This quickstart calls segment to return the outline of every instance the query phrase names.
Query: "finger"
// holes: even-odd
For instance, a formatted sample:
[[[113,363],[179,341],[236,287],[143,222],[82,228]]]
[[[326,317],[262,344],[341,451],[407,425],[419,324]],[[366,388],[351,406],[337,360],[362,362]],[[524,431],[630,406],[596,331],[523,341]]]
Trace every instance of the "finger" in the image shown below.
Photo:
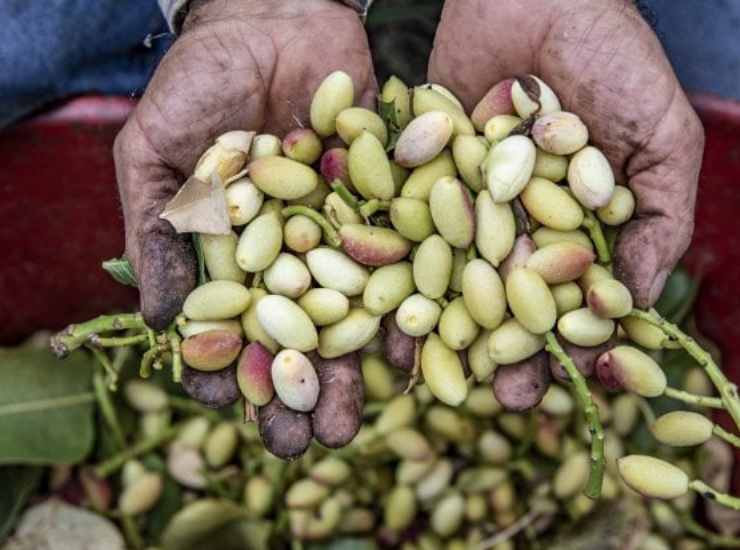
[[[694,212],[697,184],[704,143],[704,134],[702,125],[680,88],[675,95],[669,110],[658,125],[649,143],[632,158],[626,168],[629,184],[637,198],[636,217],[621,230],[615,249],[615,275],[626,284],[631,291],[638,307],[645,308],[653,305],[659,297],[668,276],[690,244],[694,223]]]
[[[170,223],[159,218],[165,204],[177,192],[178,182],[174,172],[165,165],[151,149],[144,135],[135,125],[136,118],[132,117],[116,138],[114,150],[117,177],[124,213],[126,236],[126,256],[132,263],[136,272],[139,287],[141,311],[148,326],[155,330],[164,330],[180,311],[187,295],[194,288],[196,280],[196,265],[189,235],[177,234]]]

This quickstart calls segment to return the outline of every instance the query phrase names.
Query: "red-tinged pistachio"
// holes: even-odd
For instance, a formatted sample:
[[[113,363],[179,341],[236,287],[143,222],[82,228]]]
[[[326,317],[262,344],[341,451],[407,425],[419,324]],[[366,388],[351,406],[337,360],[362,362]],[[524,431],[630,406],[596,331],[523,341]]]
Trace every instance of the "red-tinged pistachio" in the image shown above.
[[[347,296],[357,296],[363,292],[369,278],[369,273],[367,269],[342,252],[328,247],[320,247],[309,251],[306,255],[306,260],[311,274],[322,287],[336,290]]]
[[[505,139],[493,146],[483,164],[483,170],[488,189],[494,202],[498,203],[507,202],[515,198],[524,188],[531,178],[536,155],[536,150],[532,141],[525,136],[515,135]]]
[[[238,266],[248,272],[255,272],[264,270],[273,262],[280,252],[283,242],[283,232],[281,219],[273,212],[260,215],[249,223],[240,237],[236,252],[236,259]]]
[[[428,163],[440,154],[451,138],[453,131],[453,121],[449,115],[440,111],[431,111],[412,120],[403,131],[399,137],[394,150],[394,159],[401,167],[412,168]]]
[[[390,365],[381,353],[363,353],[361,363],[364,387],[368,400],[388,401],[395,393],[394,375]]]
[[[385,146],[387,143],[388,138],[386,125],[378,114],[370,110],[360,107],[349,107],[338,114],[336,121],[336,129],[339,136],[346,144],[350,145],[364,131],[369,131]]]
[[[218,235],[200,234],[200,240],[204,256],[205,265],[212,280],[229,280],[243,284],[246,278],[246,274],[239,266],[236,262],[235,254],[238,241],[238,235],[233,231],[225,235]]]
[[[183,388],[188,395],[206,407],[217,409],[233,404],[240,396],[240,392],[237,383],[235,367],[229,367],[213,372],[206,372],[187,367],[183,368],[181,383]]]
[[[244,500],[247,510],[251,517],[258,518],[264,517],[272,508],[275,492],[273,485],[266,477],[257,475],[249,478],[245,486],[244,495]]]
[[[441,237],[435,234],[424,240],[416,251],[413,262],[414,281],[417,288],[424,296],[433,300],[442,297],[447,290],[451,279],[453,259],[452,250],[449,244]]]
[[[411,248],[411,242],[392,229],[361,224],[345,224],[340,228],[339,233],[344,251],[351,257],[362,264],[372,266],[382,266],[398,262],[408,254]]]
[[[200,321],[218,321],[237,316],[247,309],[251,300],[250,292],[241,284],[236,282],[223,280],[224,281],[211,281],[194,289],[187,297],[183,305],[183,313],[190,319]]]
[[[415,242],[421,242],[435,232],[434,224],[429,207],[426,201],[410,198],[397,197],[391,202],[390,213],[390,218],[394,228],[405,238]]]
[[[457,176],[457,170],[450,151],[444,150],[436,157],[427,163],[413,169],[411,173],[404,183],[401,192],[401,196],[407,198],[414,198],[425,201],[428,201],[430,191],[432,186],[438,179],[448,176],[453,177]]]
[[[556,155],[570,155],[582,149],[588,142],[589,133],[587,128],[576,114],[561,111],[539,117],[535,122],[532,129],[532,136],[537,145],[545,151]]]
[[[276,259],[264,272],[264,284],[271,293],[285,296],[291,298],[297,298],[306,292],[311,284],[311,276],[305,264],[294,255],[287,253],[280,253]]]
[[[252,220],[257,214],[262,206],[264,199],[264,194],[247,178],[243,178],[233,183],[226,189],[225,194],[226,201],[230,222],[232,226],[240,226],[245,224]]]
[[[583,224],[583,212],[582,208],[565,189],[544,178],[533,177],[520,195],[522,203],[527,211],[535,220],[548,227],[560,231],[575,231]]]
[[[238,443],[238,433],[236,427],[232,422],[225,421],[218,424],[209,435],[204,446],[204,454],[208,465],[213,468],[221,468],[232,460],[237,449]]]
[[[344,148],[333,148],[324,152],[321,158],[320,167],[320,172],[323,178],[328,182],[332,183],[338,180],[345,185],[349,185],[348,158],[348,150]]]
[[[319,177],[319,182],[315,189],[311,192],[298,198],[286,201],[287,206],[306,206],[315,210],[319,210],[323,205],[327,196],[332,192],[330,187],[322,177]]]
[[[322,143],[320,138],[313,130],[305,128],[299,128],[289,132],[282,141],[282,149],[286,157],[304,164],[310,165],[317,161],[321,155],[322,151]]]
[[[93,468],[89,467],[82,467],[79,472],[79,480],[90,506],[98,512],[107,512],[110,508],[112,497],[112,492],[110,483],[105,479],[98,477],[95,473]]]
[[[280,139],[276,136],[269,134],[258,134],[253,139],[250,150],[249,158],[252,160],[268,156],[280,156],[282,149],[282,145]]]
[[[483,132],[486,122],[496,115],[506,115],[514,113],[514,108],[511,96],[511,91],[514,81],[513,77],[502,81],[494,85],[483,97],[474,108],[471,117],[473,123],[475,127],[479,132]]]
[[[235,320],[217,321],[195,321],[189,320],[178,326],[178,330],[182,337],[185,338],[210,330],[222,329],[240,335],[244,334],[240,322]]]
[[[657,418],[651,427],[651,431],[658,441],[664,444],[672,446],[693,446],[703,444],[712,437],[714,425],[712,421],[703,414],[687,411],[672,411]]]
[[[517,116],[511,115],[497,115],[488,120],[485,125],[484,132],[485,138],[492,146],[509,136],[512,130],[522,123],[522,119]]]
[[[272,380],[271,369],[274,357],[270,351],[258,342],[252,342],[245,347],[241,354],[237,367],[237,380],[240,391],[249,402],[256,406],[263,406],[270,402],[274,394],[274,388]]]
[[[580,451],[567,458],[560,466],[556,472],[553,484],[553,491],[556,497],[562,499],[567,499],[573,497],[582,490],[588,480],[590,469],[590,461],[589,454],[585,451]]]
[[[293,215],[286,223],[284,229],[284,237],[285,245],[292,250],[299,253],[304,253],[316,247],[320,244],[322,236],[322,231],[319,225],[305,216],[301,215]]]
[[[488,343],[492,331],[488,330],[483,330],[467,350],[467,362],[472,373],[475,377],[477,381],[481,382],[487,380],[497,367],[496,363],[492,360],[488,352]]]
[[[462,291],[463,275],[465,267],[467,264],[467,250],[457,248],[453,250],[453,264],[449,287],[450,290],[457,293],[461,293]]]
[[[511,251],[505,258],[499,267],[498,271],[502,279],[505,281],[510,273],[515,269],[525,267],[528,259],[537,249],[536,243],[525,233],[516,238],[514,245]]]
[[[306,313],[293,301],[283,296],[277,295],[268,295],[261,299],[257,305],[257,319],[266,332],[282,346],[305,352],[316,348],[318,341],[318,336],[315,327]]]
[[[289,460],[297,458],[305,452],[309,446],[313,437],[310,416],[304,413],[291,410],[282,403],[276,395],[269,404],[259,409],[258,424],[261,437],[266,449],[275,456]]]
[[[490,330],[497,328],[503,321],[507,306],[504,286],[498,273],[489,263],[481,259],[476,259],[469,262],[466,266],[463,273],[462,290],[465,305],[471,317],[481,326]]]
[[[519,412],[528,410],[538,405],[549,388],[551,380],[547,354],[542,351],[519,363],[499,366],[494,373],[493,386],[493,392],[497,400],[506,410]]]
[[[376,432],[381,435],[385,435],[413,424],[416,413],[416,401],[413,395],[405,394],[397,396],[388,402],[377,419],[374,427]]]
[[[616,344],[616,339],[613,337],[606,342],[597,346],[589,347],[578,346],[565,340],[562,336],[558,335],[558,341],[565,351],[573,361],[577,369],[584,377],[588,378],[593,375],[597,359]],[[565,369],[557,358],[554,355],[550,355],[550,371],[554,378],[562,382],[569,382],[570,378]]]
[[[646,497],[653,498],[670,499],[679,497],[687,493],[689,483],[688,476],[679,468],[670,463],[650,456],[640,455],[630,455],[617,460],[619,473],[623,480],[630,488]]]
[[[622,186],[616,185],[610,201],[604,206],[597,210],[597,215],[602,222],[611,226],[617,226],[626,222],[632,217],[635,207],[635,199],[633,194],[629,188]]]
[[[324,203],[323,210],[328,218],[334,220],[340,225],[350,223],[363,223],[363,218],[358,212],[344,201],[336,192],[331,192],[326,198]]]
[[[461,296],[451,301],[444,309],[439,319],[438,329],[440,338],[450,348],[457,351],[464,350],[473,342],[480,332],[480,328],[470,314],[465,305],[465,301]]]
[[[275,198],[286,200],[296,199],[306,195],[314,190],[319,182],[317,173],[309,166],[287,158],[274,156],[261,158],[250,162],[248,167],[251,180],[261,191]]]
[[[408,87],[402,80],[395,76],[391,76],[384,85],[381,92],[381,100],[385,103],[393,103],[396,113],[397,121],[401,129],[405,128],[412,118],[411,111],[411,104],[410,91]]]
[[[198,370],[207,371],[213,371],[223,369],[235,360],[241,349],[242,342],[241,337],[230,332],[219,330],[212,330],[184,339],[181,345],[182,358],[188,366]]]
[[[328,137],[336,132],[336,119],[339,113],[345,109],[351,107],[354,101],[354,87],[351,76],[342,71],[335,71],[324,79],[314,94],[310,108],[310,119],[312,128],[322,137]]]
[[[364,390],[358,353],[350,353],[331,359],[323,358],[314,353],[310,355],[316,366],[321,389],[319,399],[313,412],[312,424],[314,437],[322,445],[329,448],[340,448],[350,443],[358,433],[362,424],[362,413],[364,405]]]
[[[394,264],[382,266],[372,273],[363,294],[363,306],[374,315],[383,315],[395,309],[409,296],[416,290],[413,280],[412,265],[408,262],[399,262]]]
[[[325,288],[313,288],[308,291],[298,300],[298,304],[309,316],[314,324],[318,326],[326,326],[337,322],[346,317],[349,311],[349,300],[345,295],[336,290]]]
[[[509,203],[495,203],[488,190],[483,190],[477,196],[475,203],[475,223],[476,247],[483,258],[496,267],[509,255],[514,245],[516,236],[516,224],[513,212]]]
[[[553,182],[558,182],[562,180],[566,177],[569,162],[567,157],[558,155],[554,155],[546,152],[541,149],[537,148],[535,164],[533,171],[533,177],[539,177],[547,179]]]
[[[449,537],[456,533],[463,523],[465,512],[465,499],[458,493],[451,493],[437,502],[434,506],[430,520],[430,524],[434,532],[443,537]]]
[[[409,373],[413,370],[415,359],[415,351],[417,343],[417,339],[404,333],[400,328],[396,321],[397,312],[391,312],[383,317],[382,323],[383,333],[383,352],[388,362],[396,368]],[[438,312],[441,312],[441,308],[435,302]]]
[[[270,371],[273,385],[276,393],[283,404],[292,409],[302,412],[309,412],[313,409],[318,399],[319,391],[319,382],[315,368],[306,356],[295,350],[286,349],[281,351],[275,356]]]
[[[389,494],[384,507],[384,525],[392,531],[397,532],[403,531],[410,526],[416,516],[417,510],[417,504],[415,495],[413,489],[404,485],[397,485]]]
[[[526,267],[538,273],[547,284],[557,284],[572,281],[582,276],[594,261],[596,255],[591,251],[575,243],[562,242],[549,245],[534,252],[527,261]]]
[[[456,137],[453,141],[452,148],[453,158],[462,179],[465,183],[472,191],[479,192],[485,187],[480,167],[488,152],[488,147],[482,143],[478,137],[474,136],[461,135]]]
[[[488,351],[491,358],[496,364],[512,364],[525,360],[544,348],[545,340],[543,336],[532,333],[522,326],[517,319],[509,319],[492,332],[488,342]]]
[[[325,327],[320,331],[318,350],[321,357],[325,359],[335,358],[361,349],[373,339],[379,330],[381,317],[374,315],[362,308],[352,308],[344,319],[330,326]]]
[[[433,185],[430,194],[429,201],[432,218],[437,229],[444,239],[452,246],[458,248],[467,248],[473,241],[475,234],[475,214],[472,199],[469,191],[458,179],[447,177],[439,180]]]
[[[608,269],[601,265],[594,262],[587,270],[579,280],[578,283],[585,297],[592,285],[599,281],[613,278],[612,274]]]
[[[369,200],[375,198],[383,200],[391,200],[395,193],[395,186],[389,161],[384,146],[372,133],[365,131],[355,139],[349,147],[348,160],[348,168],[351,180],[355,188],[364,198]]]
[[[615,325],[613,321],[609,319],[603,319],[595,315],[587,308],[581,308],[567,313],[560,318],[557,325],[558,331],[566,340],[578,346],[589,347],[600,345],[609,340],[614,332]]]
[[[549,289],[543,278],[536,271],[526,268],[519,268],[512,271],[506,279],[506,296],[512,312],[517,320],[529,331],[536,334],[543,334],[553,328],[557,319],[555,302]]]
[[[663,393],[667,383],[665,375],[661,368],[650,356],[635,348],[628,346],[619,346],[600,356],[596,364],[596,370],[600,381],[607,389],[614,390],[625,389],[645,397],[657,397]]]
[[[615,189],[614,175],[608,160],[600,150],[592,146],[588,146],[582,149],[571,158],[568,170],[568,180],[569,186],[574,195],[583,206],[592,210],[606,206],[610,201]]]
[[[621,282],[614,279],[604,279],[591,285],[586,297],[589,308],[598,316],[604,318],[620,318],[626,316],[632,311],[633,305],[632,297],[630,291]]]
[[[545,227],[541,227],[532,234],[532,238],[535,242],[538,248],[542,248],[550,244],[561,242],[573,242],[593,251],[593,244],[588,236],[582,230],[566,231],[560,231]]]
[[[561,110],[561,106],[557,97],[553,91],[547,84],[537,77],[532,75],[524,75],[526,76],[517,77],[512,85],[511,94],[512,102],[517,113],[521,117],[525,119],[535,114],[542,116]]]
[[[557,312],[558,317],[559,317],[570,311],[580,308],[583,302],[583,294],[580,287],[574,282],[568,282],[551,286],[550,289],[556,304]]]
[[[163,488],[163,482],[162,477],[159,473],[148,472],[143,474],[133,483],[124,489],[119,498],[118,505],[119,511],[123,514],[133,516],[143,513],[153,508],[161,496]]]
[[[424,379],[429,389],[436,398],[445,403],[452,406],[458,406],[464,401],[468,393],[468,387],[466,382],[462,364],[457,353],[446,345],[442,339],[434,333],[430,333],[427,337],[422,349],[421,360],[421,367]]]
[[[423,434],[416,430],[411,428],[402,428],[388,434],[385,438],[385,442],[388,448],[399,457],[404,459],[420,461],[426,460],[433,455],[433,451],[429,442]]]
[[[454,131],[454,135],[475,135],[475,130],[473,124],[455,99],[450,99],[448,90],[446,94],[434,89],[428,85],[415,87],[412,99],[414,113],[417,119],[431,112],[442,112],[448,115],[451,119]]]

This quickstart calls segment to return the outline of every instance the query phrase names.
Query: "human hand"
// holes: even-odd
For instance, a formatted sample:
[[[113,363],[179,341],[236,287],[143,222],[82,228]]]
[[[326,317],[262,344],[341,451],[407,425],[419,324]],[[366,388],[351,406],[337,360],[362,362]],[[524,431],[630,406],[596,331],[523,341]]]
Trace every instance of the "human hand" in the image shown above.
[[[695,197],[704,144],[703,128],[679,84],[655,34],[629,0],[570,0],[558,3],[549,0],[490,2],[486,0],[447,0],[429,64],[429,80],[449,87],[470,111],[489,88],[504,79],[528,72],[541,77],[556,92],[565,110],[578,114],[590,130],[590,138],[608,157],[618,183],[627,183],[637,197],[636,217],[622,229],[616,246],[615,273],[633,292],[636,305],[646,308],[657,300],[668,275],[690,243],[693,230]]]
[[[146,91],[115,142],[114,154],[126,228],[126,255],[136,270],[141,298],[141,309],[148,326],[158,330],[165,328],[180,311],[185,298],[195,284],[196,267],[189,235],[178,235],[169,223],[158,216],[194,167],[200,155],[218,134],[237,129],[267,132],[282,136],[300,122],[307,123],[311,97],[323,78],[335,70],[345,70],[355,82],[356,102],[367,106],[375,100],[376,84],[364,29],[355,12],[331,0],[193,0],[181,34],[161,62]]]

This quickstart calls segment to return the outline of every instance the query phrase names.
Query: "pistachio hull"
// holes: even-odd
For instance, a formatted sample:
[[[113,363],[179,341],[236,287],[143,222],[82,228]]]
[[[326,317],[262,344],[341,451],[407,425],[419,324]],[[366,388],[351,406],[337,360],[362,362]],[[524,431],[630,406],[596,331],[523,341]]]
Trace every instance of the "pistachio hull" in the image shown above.
[[[529,331],[536,334],[543,334],[554,327],[557,317],[556,306],[550,290],[541,276],[536,272],[527,268],[519,268],[510,273],[506,281],[506,294],[510,308],[516,319]]]
[[[302,215],[293,215],[286,223],[284,229],[284,237],[285,245],[292,250],[299,253],[304,253],[316,247],[320,244],[322,236],[322,231],[318,224],[307,217]]]
[[[322,152],[322,144],[320,138],[313,130],[304,128],[298,128],[288,133],[283,140],[282,147],[284,154],[288,158],[307,165],[311,165],[318,160]]]
[[[657,418],[650,428],[657,440],[664,444],[674,446],[690,446],[701,445],[710,439],[713,435],[714,423],[703,414],[687,411],[672,411]]]
[[[392,200],[390,211],[390,217],[392,225],[399,233],[402,237],[415,242],[421,242],[434,233],[434,224],[428,204],[424,201],[417,199],[399,197]]]
[[[505,258],[499,267],[498,272],[503,280],[505,281],[510,273],[515,269],[525,267],[528,259],[537,249],[535,242],[527,234],[523,234],[516,238],[514,245],[511,251]]]
[[[452,148],[453,158],[461,177],[467,186],[473,191],[478,192],[484,188],[484,183],[480,167],[488,152],[488,149],[477,136],[457,136],[453,142]]]
[[[274,358],[270,371],[273,385],[276,393],[283,404],[292,409],[303,412],[308,412],[314,409],[319,395],[319,381],[315,368],[305,355],[295,350],[286,349],[279,352]]]
[[[576,230],[583,224],[583,210],[576,200],[565,190],[551,181],[538,177],[533,177],[527,185],[521,194],[522,203],[529,214],[540,223],[552,229],[560,231],[571,231]]]
[[[384,147],[387,143],[388,137],[385,123],[379,115],[372,111],[361,107],[351,107],[339,113],[336,120],[336,127],[338,135],[345,143],[349,145],[365,131],[370,131],[380,142]]]
[[[417,288],[426,298],[437,299],[444,295],[449,285],[452,273],[453,255],[449,245],[440,235],[432,235],[423,241],[417,250],[413,262],[414,281]]]
[[[556,243],[539,249],[532,254],[527,261],[526,267],[538,273],[547,284],[556,284],[568,282],[578,279],[583,275],[593,262],[596,255],[591,251],[577,244],[565,243]]]
[[[475,107],[471,115],[471,119],[476,129],[481,133],[484,129],[486,122],[496,115],[506,115],[514,113],[514,108],[511,96],[511,89],[515,80],[511,78],[502,81],[494,85],[483,97]]]
[[[251,300],[250,292],[241,284],[231,281],[212,281],[196,288],[188,295],[183,305],[183,312],[189,319],[197,321],[219,321],[235,317],[247,309]]]
[[[286,297],[278,295],[268,295],[261,299],[257,305],[257,318],[260,324],[268,334],[284,347],[305,352],[316,348],[318,344],[318,337],[316,329],[307,314],[296,304]]]
[[[544,115],[560,111],[561,107],[559,100],[553,91],[547,84],[537,77],[532,75],[526,75],[521,77],[516,78],[512,86],[511,94],[512,100],[515,110],[520,117],[525,118],[535,114]]]
[[[321,158],[320,167],[320,172],[323,178],[329,183],[333,183],[337,180],[346,185],[350,183],[349,179],[348,164],[348,151],[344,148],[333,148],[324,152]]]
[[[396,312],[391,312],[383,317],[382,321],[383,339],[383,354],[390,364],[396,368],[406,372],[411,372],[414,367],[417,338],[407,335],[401,330],[396,322]]]
[[[258,422],[259,432],[266,449],[274,455],[282,459],[291,460],[299,457],[308,449],[313,436],[310,415],[289,409],[275,396],[270,403],[259,409]]]
[[[589,289],[586,299],[590,310],[600,317],[605,318],[619,318],[624,317],[632,311],[633,305],[633,300],[630,291],[620,282],[615,279],[607,279],[594,283]]]
[[[397,232],[391,229],[380,227],[375,227],[362,224],[345,224],[340,228],[339,233],[343,248],[348,255],[361,264],[372,266],[382,266],[397,263],[408,254],[411,248],[411,243]]]
[[[531,178],[536,156],[536,148],[530,139],[524,136],[517,135],[506,138],[494,146],[489,153],[483,165],[484,174],[486,179],[488,189],[494,202],[498,203],[507,202],[516,197],[524,188]]]
[[[549,153],[560,155],[571,155],[586,146],[589,137],[588,130],[578,116],[572,113],[562,111],[539,117],[535,122],[532,129],[533,139],[541,149]]]
[[[408,124],[399,137],[394,150],[394,159],[401,167],[412,168],[425,164],[435,158],[445,147],[451,138],[453,130],[453,122],[449,115],[440,111],[430,111],[414,119]]]
[[[467,396],[468,390],[462,364],[456,352],[445,345],[439,336],[433,333],[428,336],[422,349],[421,362],[421,368],[425,381],[433,395],[443,402],[451,406],[459,406]]]
[[[241,337],[229,331],[217,330],[211,330],[186,338],[181,345],[182,357],[186,364],[192,368],[203,371],[215,371],[225,368],[235,360],[241,349],[242,342]]]
[[[200,236],[206,267],[212,280],[228,280],[243,284],[246,278],[246,274],[236,263],[235,256],[238,240],[238,236],[233,231],[226,235],[212,235],[202,234]]]
[[[463,350],[471,344],[479,334],[480,328],[474,320],[467,309],[463,297],[458,297],[448,304],[441,314],[438,327],[439,335],[443,342],[451,349],[458,351]]]
[[[243,178],[231,184],[225,191],[225,195],[230,222],[232,226],[240,226],[245,224],[252,220],[257,214],[262,206],[264,199],[264,195],[248,178]]]
[[[239,267],[248,272],[255,272],[264,270],[277,258],[283,243],[283,232],[281,220],[276,213],[268,213],[260,215],[248,224],[240,237],[236,252],[236,260]]]
[[[298,300],[298,304],[309,316],[314,324],[318,326],[324,326],[332,324],[342,320],[349,313],[349,300],[345,295],[336,290],[325,288],[315,288],[308,291]]]
[[[361,308],[350,309],[349,314],[339,322],[322,329],[319,336],[318,354],[325,359],[332,359],[359,350],[371,341],[375,336],[379,329],[381,317],[373,315]]]
[[[274,388],[271,375],[271,369],[274,357],[270,351],[258,342],[252,342],[243,349],[237,365],[237,381],[240,391],[249,402],[256,406],[263,406],[270,402],[274,394]]]
[[[613,321],[609,319],[603,319],[595,315],[587,308],[582,308],[567,313],[560,318],[557,325],[559,333],[568,341],[578,346],[587,347],[597,346],[608,341],[614,332],[615,325]]]
[[[568,182],[571,190],[580,203],[587,208],[594,210],[606,206],[611,199],[615,189],[614,175],[608,161],[602,152],[595,147],[587,146],[574,155],[571,159],[568,170]]]
[[[635,348],[628,346],[619,346],[599,357],[596,366],[597,375],[604,386],[611,390],[625,389],[646,397],[656,397],[663,394],[667,385],[667,381],[664,373],[660,367],[650,356]]]
[[[335,71],[324,79],[314,94],[310,108],[310,120],[313,128],[321,137],[328,137],[336,132],[336,119],[340,112],[352,106],[354,99],[354,87],[351,77],[343,71]]]
[[[591,377],[595,370],[597,359],[616,344],[616,338],[612,338],[608,341],[600,345],[591,347],[583,347],[572,344],[559,335],[558,340],[564,351],[569,355],[577,369],[585,378]],[[557,380],[565,383],[571,380],[565,369],[557,358],[554,355],[550,355],[550,370],[553,377]]]
[[[492,360],[498,364],[512,364],[525,360],[544,348],[545,340],[543,336],[531,333],[527,330],[515,319],[509,319],[491,333],[488,343],[488,352]]]
[[[687,493],[689,482],[688,476],[679,468],[667,462],[650,456],[640,455],[630,455],[617,460],[620,475],[629,487],[644,496],[654,498],[670,499],[679,497]]]
[[[480,254],[496,268],[507,257],[513,248],[516,236],[516,225],[513,212],[510,205],[505,203],[497,204],[492,198],[489,192],[485,190],[479,193],[475,202],[476,246]]]
[[[209,408],[218,409],[233,404],[240,396],[240,391],[237,382],[235,367],[228,367],[217,371],[205,372],[185,366],[183,369],[181,382],[184,390],[189,396]]]
[[[381,92],[381,98],[384,103],[393,103],[395,108],[397,120],[399,124],[400,128],[405,128],[411,119],[411,110],[410,91],[407,85],[401,80],[395,76],[391,76],[384,85]]]
[[[275,198],[284,200],[297,199],[310,193],[316,188],[319,182],[317,173],[309,166],[288,158],[274,156],[266,157],[252,161],[249,165],[249,172],[252,182],[263,192]]]
[[[415,168],[411,173],[404,183],[401,192],[401,196],[405,198],[412,198],[427,201],[432,187],[436,181],[443,177],[456,177],[457,171],[452,156],[449,151],[445,150],[436,157],[427,163]]]
[[[280,253],[273,263],[264,271],[264,283],[268,290],[273,294],[277,294],[292,298],[297,298],[305,293],[311,284],[311,276],[308,269],[305,264],[294,255],[287,253]]]
[[[495,370],[493,382],[493,391],[497,401],[507,410],[519,412],[528,410],[538,405],[549,388],[551,380],[547,354],[542,351],[521,362],[513,364],[500,366]]]
[[[458,248],[467,248],[473,241],[475,234],[475,217],[473,203],[469,192],[460,181],[453,178],[442,178],[433,185],[430,194],[429,200],[431,215],[437,229],[444,239],[452,246]]]
[[[374,315],[383,315],[395,309],[410,295],[414,292],[415,288],[413,280],[412,265],[408,262],[400,262],[384,266],[377,269],[372,273],[363,294],[363,303],[365,308]]]
[[[507,305],[504,286],[496,270],[485,260],[476,259],[467,264],[463,273],[462,290],[464,302],[468,311],[477,324],[488,330],[496,329],[503,321]]]
[[[342,252],[326,247],[319,247],[308,252],[306,258],[309,270],[321,287],[333,289],[340,292],[346,296],[356,296],[363,292],[369,278],[369,274],[367,269]]]
[[[454,135],[474,135],[475,131],[472,123],[463,110],[459,106],[457,100],[449,97],[450,93],[441,93],[430,86],[417,86],[414,90],[412,100],[414,113],[418,119],[427,114],[434,112],[441,112],[447,114],[452,121],[453,131]]]
[[[353,141],[349,149],[348,158],[348,167],[351,180],[355,188],[364,198],[369,200],[375,198],[383,200],[389,200],[393,198],[395,190],[395,186],[389,161],[386,155],[385,149],[381,142],[372,134],[366,131]]]

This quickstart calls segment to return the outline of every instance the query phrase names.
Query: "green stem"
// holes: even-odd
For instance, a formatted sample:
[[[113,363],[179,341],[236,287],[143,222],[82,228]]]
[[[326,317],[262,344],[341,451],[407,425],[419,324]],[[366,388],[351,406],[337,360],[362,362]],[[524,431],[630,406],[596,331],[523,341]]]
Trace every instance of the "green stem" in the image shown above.
[[[105,371],[108,377],[107,384],[111,391],[115,391],[117,389],[118,373],[112,364],[107,354],[107,353],[94,346],[90,345],[86,346],[92,353],[95,358],[101,365]]]
[[[700,480],[694,480],[689,483],[689,488],[695,491],[707,499],[712,500],[725,507],[735,510],[740,511],[740,498],[716,491],[715,489]]]
[[[371,199],[365,203],[359,208],[359,212],[361,216],[367,220],[369,218],[378,211],[390,209],[390,201],[382,201],[378,199]]]
[[[360,203],[359,201],[340,180],[336,179],[331,185],[332,190],[337,193],[337,194],[348,206],[354,210],[359,211],[360,207]]]
[[[282,210],[282,215],[287,218],[294,215],[303,215],[310,219],[319,225],[323,232],[324,238],[329,245],[336,248],[341,247],[341,240],[335,228],[331,225],[327,219],[315,210],[306,206],[296,205],[287,207]]]
[[[135,345],[141,343],[147,342],[149,338],[147,333],[136,334],[136,335],[121,337],[102,337],[95,335],[91,336],[90,341],[93,345],[103,347],[123,347]]]
[[[157,344],[144,353],[141,359],[139,374],[141,378],[148,378],[151,376],[152,364],[158,356],[161,353],[167,349],[167,347],[160,344]]]
[[[52,350],[58,357],[62,358],[72,351],[86,344],[92,336],[105,332],[129,329],[147,329],[140,312],[133,314],[104,315],[80,324],[72,324],[53,336],[50,343]]]
[[[217,421],[221,418],[218,412],[207,408],[197,402],[190,399],[170,395],[168,398],[168,404],[174,409],[184,412],[204,416],[213,421]]]
[[[142,455],[158,447],[166,441],[174,437],[181,429],[181,425],[175,425],[163,430],[162,431],[127,448],[99,464],[95,468],[95,472],[98,477],[105,478],[112,474],[121,468],[127,461]]]
[[[720,398],[700,395],[691,393],[671,387],[667,387],[664,393],[665,396],[674,399],[690,404],[702,407],[721,409],[725,408]]]
[[[115,408],[110,397],[109,391],[100,372],[96,372],[93,377],[93,383],[95,396],[102,416],[111,431],[117,450],[120,451],[125,448],[125,438],[116,414]]]
[[[694,339],[687,335],[675,325],[662,318],[654,309],[649,312],[633,309],[631,315],[646,321],[662,330],[666,335],[679,343],[689,355],[693,357],[702,367],[719,392],[721,398],[725,408],[728,412],[737,426],[740,427],[740,398],[738,394],[737,386],[729,381],[708,352],[701,348]]]
[[[606,240],[600,223],[594,214],[589,210],[584,210],[584,216],[583,227],[589,232],[591,239],[594,243],[600,263],[607,264],[611,262],[611,257],[608,244]]]
[[[604,452],[604,432],[599,417],[598,409],[594,403],[590,392],[584,378],[571,359],[560,345],[554,333],[548,332],[545,336],[547,342],[546,347],[547,351],[555,356],[564,367],[574,386],[578,400],[584,416],[590,426],[591,440],[591,451],[590,455],[591,467],[589,478],[584,493],[589,498],[596,499],[600,497],[603,479],[605,463]]]
[[[473,242],[468,248],[466,252],[466,259],[467,261],[471,261],[477,258],[477,250],[475,245]]]
[[[181,382],[182,372],[183,368],[181,350],[181,339],[176,329],[174,324],[168,329],[167,334],[172,357],[172,371],[173,381],[177,383]]]
[[[678,511],[679,518],[684,528],[690,533],[700,538],[709,543],[712,547],[723,548],[740,548],[740,538],[736,538],[728,536],[724,536],[713,532],[707,529],[697,522],[689,512],[683,511]]]
[[[721,439],[734,446],[740,448],[740,437],[725,430],[720,426],[715,424],[713,428],[713,434]]]
[[[122,527],[130,547],[135,550],[140,550],[144,548],[144,542],[142,538],[135,518],[130,515],[122,515],[121,518]]]

